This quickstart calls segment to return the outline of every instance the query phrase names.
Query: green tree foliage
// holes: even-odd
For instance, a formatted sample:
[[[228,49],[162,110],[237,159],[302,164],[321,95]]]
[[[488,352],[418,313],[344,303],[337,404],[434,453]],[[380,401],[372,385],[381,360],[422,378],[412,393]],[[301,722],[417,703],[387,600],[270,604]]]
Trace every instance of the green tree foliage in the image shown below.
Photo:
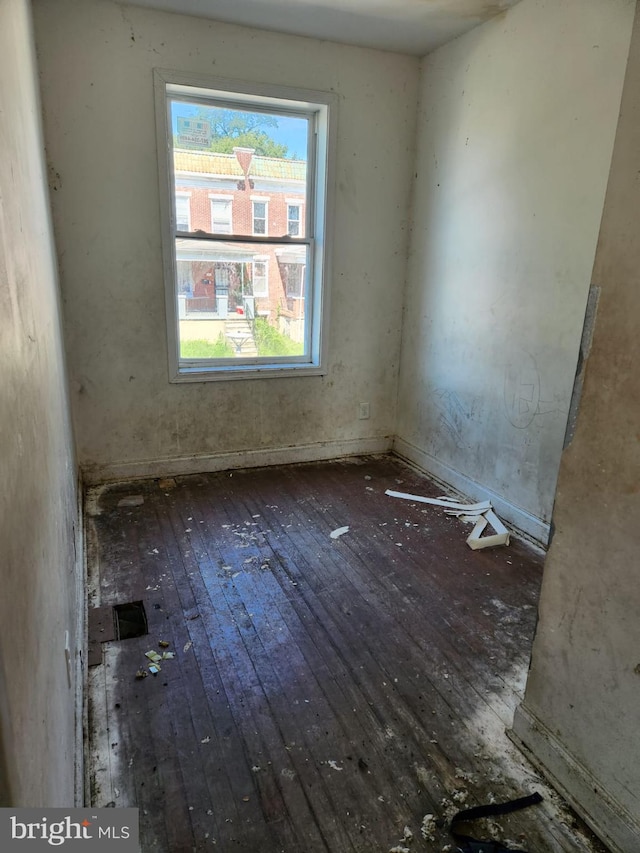
[[[268,133],[268,128],[278,128],[278,117],[264,113],[243,112],[238,110],[215,107],[199,107],[195,113],[195,118],[209,123],[212,131],[212,138],[209,150],[221,153],[232,153],[234,147],[254,148],[257,155],[280,158],[290,157],[287,146],[272,139]],[[179,144],[177,137],[174,144]]]
[[[232,153],[234,147],[243,147],[255,149],[255,153],[261,156],[272,157],[282,159],[288,157],[288,150],[285,144],[274,142],[264,131],[252,130],[234,137],[225,137],[212,140],[211,148],[210,150],[221,153]]]

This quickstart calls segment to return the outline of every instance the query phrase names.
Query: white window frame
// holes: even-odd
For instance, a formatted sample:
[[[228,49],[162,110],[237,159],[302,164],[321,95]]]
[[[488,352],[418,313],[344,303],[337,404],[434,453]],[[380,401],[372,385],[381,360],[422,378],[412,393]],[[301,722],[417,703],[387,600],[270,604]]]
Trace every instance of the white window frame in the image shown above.
[[[176,201],[178,198],[182,201],[186,201],[187,223],[187,230],[189,233],[192,229],[191,212],[190,208],[191,194],[185,191],[176,191]]]
[[[269,256],[256,256],[252,263],[252,274],[253,296],[259,298],[265,298],[269,296]],[[265,270],[264,279],[264,290],[260,292],[256,292],[255,287],[255,270],[256,264],[262,264]]]
[[[210,204],[211,232],[212,234],[221,235],[231,234],[233,231],[233,196],[229,195],[213,194],[209,194]],[[228,231],[220,231],[214,230],[214,204],[217,202],[225,202],[228,210]]]
[[[326,374],[330,285],[331,254],[328,236],[329,226],[333,221],[334,195],[334,163],[337,135],[336,126],[338,97],[333,93],[261,83],[227,80],[162,69],[154,69],[163,248],[170,382],[191,382],[232,379]],[[176,235],[175,227],[173,155],[169,95],[205,101],[213,96],[218,101],[246,109],[305,116],[309,119],[309,140],[306,202],[305,207],[305,236],[298,238],[285,237],[284,242],[307,247],[307,294],[305,306],[305,354],[301,356],[215,359],[181,359],[179,352],[179,315],[176,288]],[[225,241],[271,245],[282,244],[282,238],[273,237],[224,235]]]
[[[299,235],[290,235],[289,226],[290,222],[295,220],[290,220],[289,215],[289,207],[298,207],[298,217],[297,221],[300,230],[302,230],[303,221],[302,216],[303,201],[299,199],[285,199],[285,203],[287,208],[287,236],[301,236]]]
[[[256,218],[261,219],[264,217],[255,217],[255,204],[265,204],[265,214],[264,218],[265,222],[265,233],[259,236],[269,236],[269,223],[268,219],[269,215],[269,197],[251,196],[252,212],[252,232],[254,236],[260,233],[255,231],[255,222]]]

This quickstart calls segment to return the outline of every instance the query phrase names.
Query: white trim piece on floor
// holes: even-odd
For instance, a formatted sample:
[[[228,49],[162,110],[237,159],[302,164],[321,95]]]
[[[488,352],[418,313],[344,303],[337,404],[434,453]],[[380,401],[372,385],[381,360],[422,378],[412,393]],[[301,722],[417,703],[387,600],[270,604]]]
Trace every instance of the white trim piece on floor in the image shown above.
[[[483,486],[409,442],[396,436],[393,440],[392,450],[399,457],[412,464],[444,486],[449,487],[459,496],[481,501],[489,500],[496,513],[513,528],[515,532],[523,535],[526,539],[531,540],[540,547],[545,548],[549,540],[550,525],[523,509],[507,501],[502,496]]]
[[[391,449],[392,440],[390,436],[331,441],[286,447],[277,447],[178,457],[145,460],[86,466],[83,470],[84,484],[93,485],[111,481],[165,477],[247,468],[328,460],[363,455],[387,454]]]
[[[551,730],[522,702],[516,709],[512,729],[506,733],[523,753],[579,815],[592,830],[610,849],[612,853],[628,853],[637,849],[640,836],[640,824],[600,783],[582,763],[568,750]]]

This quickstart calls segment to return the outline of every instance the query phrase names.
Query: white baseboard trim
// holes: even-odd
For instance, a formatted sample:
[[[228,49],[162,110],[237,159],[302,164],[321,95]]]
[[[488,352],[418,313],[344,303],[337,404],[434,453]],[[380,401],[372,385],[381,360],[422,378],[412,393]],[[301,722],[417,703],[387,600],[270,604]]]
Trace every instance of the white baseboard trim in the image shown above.
[[[601,784],[591,773],[526,706],[524,702],[516,708],[512,730],[508,732],[509,736],[527,757],[543,774],[592,830],[610,849],[612,853],[629,853],[640,849],[640,824]]]
[[[516,531],[539,546],[545,548],[549,540],[550,525],[519,507],[509,502],[503,497],[442,462],[433,456],[407,441],[396,436],[393,440],[392,449],[394,453],[412,464],[445,486],[450,487],[462,496],[476,500],[490,500],[497,514]]]
[[[87,559],[84,526],[84,492],[82,474],[78,470],[77,479],[77,497],[75,526],[76,570],[76,609],[74,671],[75,697],[75,770],[74,793],[75,807],[80,808],[88,804],[86,778],[87,768],[84,761],[85,747],[85,736],[88,731],[87,656],[88,640],[88,603],[86,583],[87,571]]]
[[[353,456],[388,453],[391,448],[392,439],[388,436],[369,438],[332,441],[286,447],[277,447],[182,457],[163,458],[101,465],[86,466],[83,470],[84,484],[93,485],[113,481],[165,477],[256,467],[328,460]]]

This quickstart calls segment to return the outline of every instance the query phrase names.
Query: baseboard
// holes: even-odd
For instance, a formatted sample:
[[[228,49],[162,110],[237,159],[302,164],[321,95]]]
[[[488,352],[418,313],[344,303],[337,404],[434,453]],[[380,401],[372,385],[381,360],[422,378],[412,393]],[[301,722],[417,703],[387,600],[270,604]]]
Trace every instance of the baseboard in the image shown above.
[[[75,569],[76,605],[74,687],[75,685],[75,766],[74,795],[75,807],[79,808],[85,806],[85,770],[84,757],[85,735],[88,723],[87,692],[86,688],[87,610],[88,606],[86,586],[86,552],[84,530],[84,493],[82,475],[78,470],[77,483],[77,504],[75,524]]]
[[[391,436],[332,441],[285,447],[277,447],[182,457],[163,458],[101,465],[89,465],[83,468],[84,484],[91,485],[112,481],[173,476],[274,465],[319,461],[362,455],[386,453],[391,449]]]
[[[507,733],[512,740],[549,781],[592,830],[610,849],[612,853],[633,853],[640,849],[640,825],[628,811],[612,796],[580,761],[573,756],[559,740],[526,706],[524,702],[516,708],[512,730]]]
[[[428,453],[407,441],[396,436],[393,440],[392,449],[395,454],[416,466],[422,471],[446,486],[450,487],[462,496],[478,500],[490,500],[499,517],[518,533],[539,546],[546,547],[549,540],[550,526],[545,522],[506,500],[501,496],[447,465]]]

